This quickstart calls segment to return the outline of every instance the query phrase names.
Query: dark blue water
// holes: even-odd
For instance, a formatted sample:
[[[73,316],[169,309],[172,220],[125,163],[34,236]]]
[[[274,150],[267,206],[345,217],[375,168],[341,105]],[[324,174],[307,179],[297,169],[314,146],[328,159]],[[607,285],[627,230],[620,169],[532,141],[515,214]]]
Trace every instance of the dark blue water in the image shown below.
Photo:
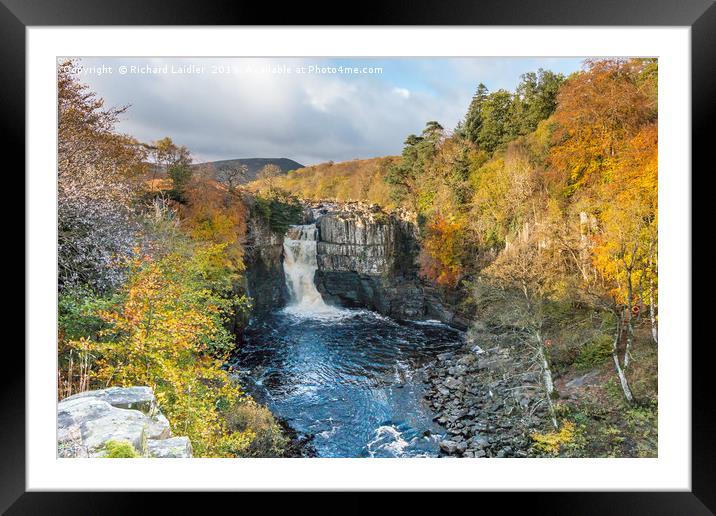
[[[432,420],[433,415],[424,399],[423,368],[442,352],[454,349],[461,344],[462,333],[443,325],[427,323],[400,323],[366,310],[341,310],[312,316],[282,312],[271,315],[250,327],[236,356],[235,365],[247,390],[300,433],[315,434],[313,443],[320,457],[406,457],[437,456],[442,429]]]

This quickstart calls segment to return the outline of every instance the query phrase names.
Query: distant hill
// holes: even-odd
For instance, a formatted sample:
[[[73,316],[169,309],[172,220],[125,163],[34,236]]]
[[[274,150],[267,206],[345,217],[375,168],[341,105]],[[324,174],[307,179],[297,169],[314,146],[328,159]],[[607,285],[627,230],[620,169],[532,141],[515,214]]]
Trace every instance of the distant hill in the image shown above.
[[[255,179],[258,172],[265,166],[269,164],[277,165],[281,169],[283,173],[293,170],[304,168],[302,164],[287,158],[242,158],[238,159],[223,160],[203,163],[192,164],[192,167],[197,167],[211,165],[219,172],[226,169],[237,167],[241,165],[246,165],[248,169],[248,173],[244,182],[248,182]]]

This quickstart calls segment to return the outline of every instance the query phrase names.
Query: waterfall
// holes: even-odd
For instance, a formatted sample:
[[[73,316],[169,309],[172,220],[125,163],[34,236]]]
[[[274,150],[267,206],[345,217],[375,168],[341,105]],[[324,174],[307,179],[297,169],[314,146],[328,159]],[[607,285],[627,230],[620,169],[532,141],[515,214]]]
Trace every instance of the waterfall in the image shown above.
[[[283,243],[284,255],[283,266],[287,285],[291,300],[290,311],[301,313],[311,313],[331,311],[335,309],[325,304],[314,283],[314,278],[317,267],[317,242],[318,230],[315,224],[308,225],[297,225],[289,227]]]

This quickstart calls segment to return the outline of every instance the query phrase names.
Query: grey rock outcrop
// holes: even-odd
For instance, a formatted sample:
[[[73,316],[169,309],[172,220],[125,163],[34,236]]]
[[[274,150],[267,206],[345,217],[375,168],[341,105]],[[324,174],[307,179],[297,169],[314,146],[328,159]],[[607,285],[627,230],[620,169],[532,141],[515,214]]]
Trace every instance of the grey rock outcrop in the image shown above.
[[[58,404],[57,425],[57,444],[59,457],[104,457],[108,441],[128,441],[142,457],[191,457],[191,444],[187,437],[171,438],[169,422],[159,409],[152,389],[148,387],[111,388],[80,393],[61,400]]]
[[[87,391],[70,396],[61,401],[64,403],[73,400],[90,397],[97,400],[105,401],[110,405],[117,408],[130,409],[138,410],[145,414],[152,415],[157,411],[156,400],[153,392],[151,388],[142,386],[134,386],[125,388],[117,387],[112,387],[100,390]]]
[[[318,223],[319,233],[319,241],[317,245],[317,256],[319,269],[326,270],[351,272],[368,275],[378,275],[393,272],[399,253],[396,247],[402,236],[396,218],[388,216],[378,217],[372,211],[339,211],[320,218]]]
[[[336,204],[324,203],[313,207],[318,214],[317,223],[319,231],[319,240],[317,244],[317,263],[316,284],[324,299],[335,304],[368,308],[390,316],[402,319],[420,319],[424,312],[422,293],[418,285],[415,262],[418,250],[414,223],[396,213],[386,213],[377,206],[360,203],[348,203]]]
[[[319,231],[319,239],[317,245],[317,263],[316,284],[324,299],[335,304],[368,308],[398,319],[435,319],[463,329],[467,326],[467,319],[461,316],[455,307],[459,304],[460,299],[448,299],[445,294],[421,281],[418,275],[417,259],[419,251],[419,243],[417,225],[413,215],[404,211],[386,213],[377,206],[358,202],[354,203],[320,203],[313,206]]]

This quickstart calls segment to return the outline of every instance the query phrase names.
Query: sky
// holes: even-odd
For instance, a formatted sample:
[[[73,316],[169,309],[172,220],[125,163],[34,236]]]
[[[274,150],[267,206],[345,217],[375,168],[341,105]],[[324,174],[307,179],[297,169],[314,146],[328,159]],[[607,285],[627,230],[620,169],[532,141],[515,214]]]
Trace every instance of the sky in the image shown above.
[[[116,129],[147,143],[168,136],[191,151],[195,162],[254,157],[271,158],[285,157],[306,165],[329,161],[339,161],[400,154],[406,135],[420,133],[428,120],[435,120],[451,131],[464,116],[477,85],[482,82],[492,91],[502,88],[513,91],[523,73],[543,68],[567,75],[581,68],[583,59],[575,58],[197,58],[95,58],[80,58],[79,78],[105,100],[107,106],[129,106]]]

